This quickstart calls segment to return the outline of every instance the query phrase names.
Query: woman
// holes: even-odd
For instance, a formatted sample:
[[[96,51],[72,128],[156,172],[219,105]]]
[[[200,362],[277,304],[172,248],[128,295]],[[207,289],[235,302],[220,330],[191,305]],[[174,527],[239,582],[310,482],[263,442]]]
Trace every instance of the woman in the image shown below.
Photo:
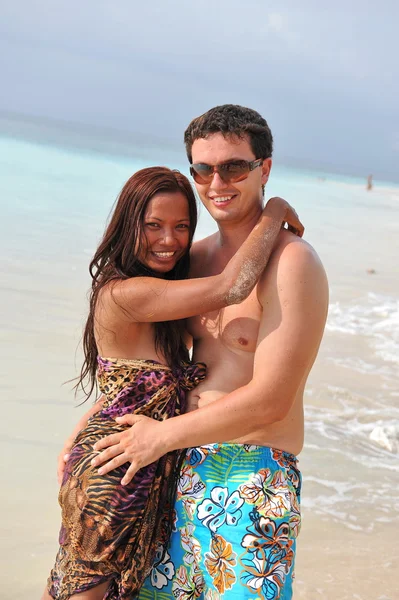
[[[151,566],[156,549],[166,544],[171,524],[169,516],[172,507],[179,453],[170,453],[138,472],[127,486],[120,483],[128,467],[122,466],[103,478],[92,465],[94,443],[106,435],[126,429],[113,419],[132,412],[161,420],[184,412],[185,391],[195,386],[205,375],[205,364],[189,365],[188,352],[184,340],[184,318],[242,301],[252,290],[269,257],[283,220],[295,227],[301,227],[292,209],[280,198],[269,202],[258,225],[220,275],[194,280],[185,280],[189,270],[189,252],[197,220],[195,198],[189,181],[178,172],[160,166],[140,170],[127,181],[120,195],[102,241],[91,263],[92,287],[89,315],[84,332],[85,359],[78,384],[90,397],[96,385],[96,377],[103,396],[80,421],[63,477],[59,498],[62,509],[60,548],[43,599],[129,599],[138,591]]]

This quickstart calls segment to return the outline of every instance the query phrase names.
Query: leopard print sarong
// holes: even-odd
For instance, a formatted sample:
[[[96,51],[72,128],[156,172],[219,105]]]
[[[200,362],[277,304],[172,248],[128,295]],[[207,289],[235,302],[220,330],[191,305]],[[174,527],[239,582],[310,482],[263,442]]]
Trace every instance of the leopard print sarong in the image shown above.
[[[151,360],[105,359],[98,357],[98,378],[100,390],[106,397],[102,410],[89,419],[87,426],[77,435],[66,466],[59,496],[62,513],[62,523],[59,539],[60,547],[48,581],[48,592],[58,600],[67,600],[71,595],[88,590],[105,581],[111,582],[105,597],[108,600],[127,600],[135,596],[151,568],[155,553],[166,546],[171,528],[171,517],[181,452],[168,453],[157,461],[139,470],[129,485],[121,486],[121,480],[130,464],[124,465],[103,476],[98,475],[98,467],[91,467],[91,460],[96,454],[93,449],[94,443],[107,435],[125,430],[126,426],[117,424],[114,418],[129,413],[139,414],[159,420],[181,414],[185,408],[185,391],[193,388],[205,377],[206,367],[200,362],[175,371]]]

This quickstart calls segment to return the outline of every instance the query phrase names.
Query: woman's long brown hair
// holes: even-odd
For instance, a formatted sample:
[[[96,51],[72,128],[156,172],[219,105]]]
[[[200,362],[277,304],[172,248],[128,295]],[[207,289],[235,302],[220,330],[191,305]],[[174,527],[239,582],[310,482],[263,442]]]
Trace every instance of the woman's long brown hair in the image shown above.
[[[153,196],[161,192],[183,193],[188,202],[190,223],[189,228],[189,245],[185,254],[176,264],[172,271],[162,275],[164,279],[175,280],[187,278],[190,265],[189,252],[197,222],[197,205],[193,190],[188,179],[178,171],[172,170],[165,167],[149,167],[136,172],[125,184],[119,196],[102,240],[89,266],[92,282],[89,300],[89,313],[83,335],[84,360],[75,390],[82,389],[86,401],[97,387],[96,375],[98,350],[94,333],[95,311],[100,291],[110,282],[140,276],[162,276],[143,265],[138,259],[142,246],[143,221],[147,205]],[[184,321],[155,322],[155,347],[165,357],[169,366],[178,366],[188,360],[188,352],[183,338],[184,330]]]

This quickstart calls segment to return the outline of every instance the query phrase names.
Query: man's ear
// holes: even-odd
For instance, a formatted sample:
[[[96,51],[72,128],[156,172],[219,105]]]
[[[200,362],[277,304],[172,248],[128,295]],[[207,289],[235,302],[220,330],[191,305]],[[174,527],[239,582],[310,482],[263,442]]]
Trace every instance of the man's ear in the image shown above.
[[[267,183],[270,173],[272,166],[272,160],[271,158],[267,158],[263,160],[262,171],[262,185],[264,185]]]

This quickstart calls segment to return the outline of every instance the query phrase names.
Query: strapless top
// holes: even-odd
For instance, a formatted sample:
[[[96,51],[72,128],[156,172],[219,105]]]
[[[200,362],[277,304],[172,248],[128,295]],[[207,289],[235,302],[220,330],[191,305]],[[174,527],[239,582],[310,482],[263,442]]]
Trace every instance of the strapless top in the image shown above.
[[[152,360],[115,358],[105,358],[98,356],[98,362],[97,377],[100,391],[106,396],[101,413],[104,416],[115,417],[130,413],[141,414],[159,420],[184,412],[185,408],[185,391],[193,389],[206,375],[206,364],[200,363],[186,364],[182,367],[172,368]],[[170,401],[173,397],[178,400],[177,405]]]

